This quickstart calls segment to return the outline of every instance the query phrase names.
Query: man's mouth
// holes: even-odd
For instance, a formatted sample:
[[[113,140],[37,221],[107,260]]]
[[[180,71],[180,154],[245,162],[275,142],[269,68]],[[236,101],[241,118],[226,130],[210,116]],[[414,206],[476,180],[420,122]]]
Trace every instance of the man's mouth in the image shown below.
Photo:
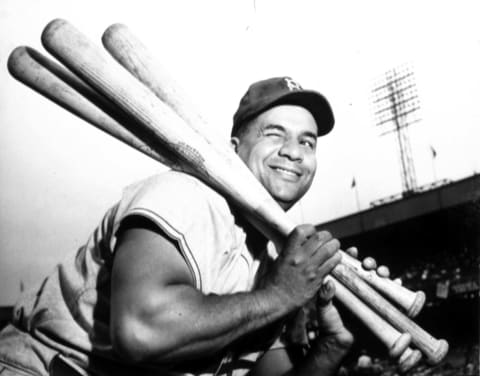
[[[299,171],[283,167],[275,166],[270,167],[274,170],[279,172],[287,176],[296,177],[302,176],[301,175],[301,173]]]

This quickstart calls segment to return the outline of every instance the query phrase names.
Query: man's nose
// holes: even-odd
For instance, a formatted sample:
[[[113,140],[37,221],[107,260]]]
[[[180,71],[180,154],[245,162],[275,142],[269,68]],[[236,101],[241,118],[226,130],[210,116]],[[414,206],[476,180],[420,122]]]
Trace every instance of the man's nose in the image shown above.
[[[302,151],[300,145],[294,140],[285,140],[279,150],[279,155],[287,158],[293,161],[300,161],[304,158],[303,157]]]

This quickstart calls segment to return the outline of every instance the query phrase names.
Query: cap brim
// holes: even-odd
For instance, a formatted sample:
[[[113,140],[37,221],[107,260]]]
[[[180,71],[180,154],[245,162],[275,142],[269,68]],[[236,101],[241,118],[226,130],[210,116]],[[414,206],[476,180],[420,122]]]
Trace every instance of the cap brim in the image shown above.
[[[318,136],[322,136],[328,134],[333,128],[335,122],[333,112],[329,103],[323,95],[315,91],[307,90],[300,91],[293,91],[282,96],[271,103],[268,107],[263,109],[263,111],[280,104],[289,104],[301,106],[308,110],[314,118],[316,122],[318,130]]]

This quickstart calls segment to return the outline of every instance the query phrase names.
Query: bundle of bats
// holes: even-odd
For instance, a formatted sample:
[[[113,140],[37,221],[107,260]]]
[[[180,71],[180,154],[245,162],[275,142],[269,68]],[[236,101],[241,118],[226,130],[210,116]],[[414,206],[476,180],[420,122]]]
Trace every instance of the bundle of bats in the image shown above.
[[[159,62],[125,25],[115,24],[107,28],[102,37],[104,48],[96,45],[66,20],[55,19],[44,28],[41,38],[43,47],[62,64],[29,47],[21,46],[14,49],[9,56],[8,69],[16,79],[91,124],[170,168],[193,175],[214,189],[240,208],[254,225],[276,244],[286,238],[296,225],[280,207],[230,147],[213,132],[214,128],[201,117],[187,96]],[[411,291],[388,278],[379,277],[375,271],[366,271],[358,260],[341,251],[342,260],[327,278],[334,282],[336,290],[335,297],[375,334],[387,347],[390,355],[397,358],[401,370],[411,369],[423,356],[430,365],[438,364],[448,352],[448,341],[436,339],[411,320],[424,306],[425,294],[421,291]]]

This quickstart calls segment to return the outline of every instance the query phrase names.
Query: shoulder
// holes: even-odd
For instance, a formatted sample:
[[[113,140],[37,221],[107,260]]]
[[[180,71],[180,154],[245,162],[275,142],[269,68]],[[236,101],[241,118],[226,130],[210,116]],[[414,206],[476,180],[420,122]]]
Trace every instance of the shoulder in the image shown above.
[[[140,209],[151,210],[155,212],[166,212],[173,211],[178,212],[182,210],[184,214],[193,213],[201,215],[202,210],[209,208],[215,208],[222,211],[230,211],[230,207],[224,197],[198,179],[190,175],[184,173],[173,171],[167,171],[149,177],[143,180],[134,183],[126,187],[123,192],[119,207],[121,212],[126,213]]]
[[[163,173],[157,174],[141,181],[133,184],[125,189],[124,194],[124,198],[133,198],[150,199],[156,201],[167,199],[170,200],[186,202],[199,201],[199,200],[220,205],[227,205],[226,200],[217,192],[198,179],[190,175],[181,172],[173,171],[168,171]]]
[[[230,206],[224,197],[196,178],[181,172],[169,171],[145,179],[126,188],[116,214],[117,221],[120,222],[129,215],[139,215],[148,218],[158,225],[162,224],[171,228],[182,234],[195,233],[199,235],[205,230],[205,236],[212,231],[216,233],[222,232],[234,226],[235,218]]]

